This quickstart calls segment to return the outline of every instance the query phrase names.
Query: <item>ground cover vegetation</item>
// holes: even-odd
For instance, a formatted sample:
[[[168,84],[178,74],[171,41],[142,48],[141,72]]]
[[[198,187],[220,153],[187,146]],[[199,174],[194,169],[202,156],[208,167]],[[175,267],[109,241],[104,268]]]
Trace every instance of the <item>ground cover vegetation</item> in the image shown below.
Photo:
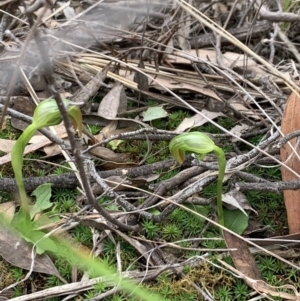
[[[290,1],[275,2],[245,1],[228,2],[202,1],[121,1],[44,3],[38,0],[35,4],[19,1],[4,2],[0,29],[3,75],[1,80],[0,185],[0,300],[171,300],[295,300],[299,299],[300,276],[298,243],[300,228],[298,207],[300,166],[297,153],[299,129],[298,46],[298,3]]]

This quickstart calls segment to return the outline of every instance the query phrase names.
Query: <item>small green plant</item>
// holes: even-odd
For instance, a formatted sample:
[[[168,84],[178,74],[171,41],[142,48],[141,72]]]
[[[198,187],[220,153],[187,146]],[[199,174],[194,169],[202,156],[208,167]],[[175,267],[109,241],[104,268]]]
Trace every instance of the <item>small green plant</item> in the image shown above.
[[[268,180],[281,180],[281,172],[280,168],[276,167],[277,168],[266,168],[266,175]]]
[[[169,115],[169,122],[168,126],[169,130],[173,130],[178,127],[180,123],[184,120],[184,118],[190,117],[190,113],[188,111],[178,110],[173,112]]]
[[[85,298],[87,299],[91,299],[100,294],[104,292],[106,288],[106,284],[100,281],[101,282],[99,282],[94,286],[93,290],[91,290],[84,294]]]
[[[57,236],[51,236],[37,229],[40,225],[38,221],[31,221],[30,208],[40,209],[33,206],[29,206],[25,189],[22,172],[23,160],[23,152],[25,147],[35,131],[48,126],[56,125],[62,121],[56,102],[53,99],[44,101],[38,105],[34,112],[32,124],[27,127],[14,146],[12,153],[12,164],[21,200],[21,209],[15,216],[12,222],[9,222],[2,214],[0,219],[1,227],[8,229],[13,229],[19,232],[25,240],[34,244],[36,248],[37,253],[41,254],[47,251],[56,256],[57,259],[56,266],[62,276],[68,281],[70,277],[73,266],[78,266],[79,269],[87,271],[92,278],[99,276],[106,276],[110,282],[120,286],[123,291],[133,294],[142,300],[149,301],[153,300],[151,295],[151,299],[145,290],[124,278],[120,279],[119,275],[114,273],[113,267],[96,258],[92,258],[82,250],[78,249],[67,240],[64,240]],[[73,123],[73,127],[78,126],[80,136],[82,132],[82,121],[81,113],[79,108],[71,104],[68,100],[64,100],[64,105],[67,107],[69,116]],[[48,190],[46,206],[48,206],[51,195]],[[159,296],[154,296],[155,300],[161,301],[163,299]]]
[[[101,126],[94,124],[92,124],[88,126],[87,129],[92,135],[96,135],[100,132],[102,127],[99,127]]]
[[[162,175],[159,179],[159,181],[162,181],[167,180],[174,177],[174,176],[178,174],[178,169],[174,169],[174,170],[169,171],[163,174]]]
[[[55,287],[62,284],[61,280],[59,279],[55,276],[50,275],[50,277],[49,275],[46,279],[46,285],[48,288]]]
[[[145,231],[146,235],[148,239],[153,239],[153,238],[158,236],[159,234],[160,227],[157,225],[151,220],[145,220],[142,224],[143,228]]]
[[[6,117],[4,125],[0,132],[0,139],[14,140],[17,139],[20,134],[19,135],[19,131],[18,131],[13,127],[11,123],[11,119],[7,118]]]
[[[217,183],[211,183],[211,184],[203,188],[202,192],[201,193],[202,196],[206,198],[211,198],[215,197],[217,189]]]
[[[159,292],[161,296],[163,296],[165,298],[171,297],[173,293],[172,292],[169,286],[164,286],[166,287],[162,287]]]
[[[73,198],[65,197],[63,197],[57,200],[55,205],[53,209],[54,212],[64,213],[67,212],[72,212],[76,211],[74,207],[75,201]]]
[[[13,295],[14,297],[18,297],[23,296],[23,290],[21,286],[16,286],[15,288],[14,286],[14,290],[13,288],[14,292]]]
[[[93,290],[88,290],[90,291],[87,291],[84,295],[85,300],[93,300],[93,298],[97,296],[97,292]]]
[[[291,268],[293,269],[290,269],[287,277],[292,283],[296,283],[299,282],[299,271],[295,270],[297,269]]]
[[[92,237],[92,233],[89,227],[84,226],[82,225],[78,225],[76,228],[72,229],[71,233],[73,234],[73,238],[77,241],[81,243],[89,246],[91,245]]]
[[[203,229],[204,220],[199,217],[195,215],[191,214],[190,213],[191,217],[185,221],[183,229],[187,232],[189,236],[195,236],[201,233]]]
[[[124,266],[124,269],[128,269],[129,265],[131,270],[135,267],[135,264],[133,264],[135,260],[137,254],[136,250],[132,245],[125,241],[121,241],[120,243],[121,255],[122,262]]]
[[[263,272],[267,270],[270,270],[274,272],[276,271],[276,259],[271,257],[262,257],[260,260],[259,265],[260,271]]]
[[[54,169],[52,172],[53,175],[60,175],[64,174],[68,172],[70,172],[70,168],[68,163],[64,163],[64,164],[55,168]]]
[[[116,294],[109,300],[114,301],[124,301],[128,300],[125,296],[117,294]]]
[[[177,240],[182,234],[181,228],[180,230],[177,225],[172,223],[168,223],[170,224],[165,225],[162,230],[163,236],[166,240],[173,241]]]
[[[106,257],[110,258],[114,258],[116,254],[116,247],[115,243],[110,239],[109,238],[105,239],[105,240],[103,244],[103,255],[104,253]]]
[[[12,275],[15,281],[20,281],[23,277],[23,269],[17,267],[13,267],[11,270]]]
[[[60,256],[55,260],[55,265],[59,272],[62,277],[68,281],[72,280],[71,279],[72,269],[72,264],[74,264],[74,262],[70,263],[72,262],[68,261],[66,257]]]
[[[217,157],[218,162],[219,166],[219,171],[217,185],[217,211],[219,223],[224,226],[224,221],[222,203],[222,183],[225,173],[226,163],[226,159],[223,150],[214,144],[214,142],[206,135],[202,133],[196,132],[190,132],[181,134],[172,139],[169,145],[170,151],[177,162],[181,164],[185,161],[185,155],[186,151],[195,152],[193,153],[197,154],[200,160],[210,152],[214,152]]]
[[[74,199],[75,202],[75,199],[78,194],[79,193],[75,190],[70,189],[66,188],[53,188],[52,193],[52,198],[54,202],[58,202],[58,203],[62,201],[63,200]]]
[[[221,134],[223,133],[221,129],[210,123],[207,123],[197,128],[193,129],[194,132],[194,130],[196,131],[208,133],[215,134]],[[217,123],[224,128],[225,128],[228,130],[234,125],[234,121],[230,118],[218,118]]]
[[[185,216],[184,215],[186,211],[181,208],[175,208],[177,209],[173,210],[169,216],[169,220],[171,220],[171,221],[180,223],[185,220]]]
[[[216,243],[217,243],[216,240],[205,240],[202,242],[202,246],[209,249],[215,249],[217,248]]]
[[[41,169],[37,169],[36,172],[37,177],[41,177],[45,176],[45,170]]]
[[[112,140],[114,141],[110,141],[108,144],[111,148],[113,150],[117,150],[121,143],[123,143],[123,140]]]
[[[232,301],[233,299],[233,294],[230,287],[226,285],[222,285],[224,286],[219,287],[216,291],[214,296],[216,300],[221,301]]]
[[[241,280],[237,280],[237,281],[234,288],[233,288],[235,299],[240,301],[245,300],[247,300],[248,292],[249,294],[249,289],[247,285],[243,282]]]
[[[0,192],[0,203],[2,203],[15,200],[14,196],[10,193],[5,192],[1,191]]]
[[[19,191],[22,209],[25,215],[28,215],[29,210],[25,188],[23,180],[22,170],[23,162],[23,153],[25,148],[29,141],[36,131],[42,128],[59,124],[62,120],[56,101],[53,99],[42,101],[35,109],[32,122],[24,131],[15,144],[13,148],[11,153],[12,159],[12,166],[14,171],[15,177]],[[80,135],[82,134],[82,118],[80,109],[76,105],[71,105],[70,101],[65,99],[63,101],[68,110],[69,115],[73,123],[74,127],[78,127]]]
[[[259,135],[257,136],[251,137],[249,140],[250,143],[256,146],[257,145],[261,142],[261,140],[263,137],[263,135]]]
[[[219,118],[218,120],[218,124],[224,128],[226,129],[230,129],[234,124],[234,120],[230,118]]]
[[[285,273],[285,272],[287,269],[287,267],[285,263],[284,263],[280,260],[276,260],[275,266],[275,270],[279,273],[281,274]]]

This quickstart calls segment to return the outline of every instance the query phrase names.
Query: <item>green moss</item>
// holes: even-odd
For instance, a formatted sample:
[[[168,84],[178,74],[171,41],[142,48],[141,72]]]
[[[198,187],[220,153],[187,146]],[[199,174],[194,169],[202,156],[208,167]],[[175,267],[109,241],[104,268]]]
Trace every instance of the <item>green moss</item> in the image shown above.
[[[90,124],[92,125],[87,126],[87,130],[93,135],[95,135],[99,134],[99,133],[101,130],[103,128],[95,124]]]

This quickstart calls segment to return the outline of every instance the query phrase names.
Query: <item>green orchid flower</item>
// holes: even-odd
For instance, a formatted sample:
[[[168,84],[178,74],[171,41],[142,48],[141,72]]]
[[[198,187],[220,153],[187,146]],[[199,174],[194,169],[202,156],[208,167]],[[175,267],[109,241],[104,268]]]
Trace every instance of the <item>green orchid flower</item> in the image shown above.
[[[222,184],[225,173],[226,163],[226,159],[223,150],[217,146],[215,144],[206,134],[198,132],[190,132],[188,133],[184,133],[177,136],[172,139],[169,145],[170,152],[178,163],[182,164],[185,160],[186,154],[187,151],[195,153],[200,160],[204,158],[207,154],[213,152],[217,156],[219,168],[217,187],[217,211],[219,223],[224,227],[224,221],[222,203]]]
[[[25,213],[28,212],[28,205],[26,193],[24,184],[23,179],[22,171],[23,161],[23,153],[26,146],[36,131],[40,129],[45,127],[57,125],[62,122],[62,118],[56,102],[54,99],[49,99],[40,103],[35,109],[32,122],[24,131],[15,144],[12,150],[11,157],[12,155],[12,165],[14,172],[17,185],[19,191],[22,209]],[[68,100],[64,98],[63,102],[67,109],[70,118],[75,129],[79,129],[78,130],[80,137],[82,133],[82,117],[80,109],[75,105],[74,105]]]

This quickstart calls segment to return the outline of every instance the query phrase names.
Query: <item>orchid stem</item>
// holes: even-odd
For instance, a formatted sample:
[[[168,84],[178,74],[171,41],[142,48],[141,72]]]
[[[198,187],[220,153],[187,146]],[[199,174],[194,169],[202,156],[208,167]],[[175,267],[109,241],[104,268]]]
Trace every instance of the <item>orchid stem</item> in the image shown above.
[[[223,180],[225,175],[226,163],[226,159],[224,153],[222,149],[216,146],[215,149],[214,153],[216,154],[218,162],[219,168],[217,184],[217,210],[218,220],[220,225],[224,226],[224,219],[222,203],[222,190]]]
[[[25,148],[29,141],[36,131],[36,127],[32,124],[26,128],[26,129],[19,138],[15,144],[12,150],[11,157],[12,155],[12,165],[14,172],[16,181],[19,191],[20,198],[21,204],[21,208],[26,215],[29,211],[29,207],[23,179],[22,171],[23,161],[23,153]]]

